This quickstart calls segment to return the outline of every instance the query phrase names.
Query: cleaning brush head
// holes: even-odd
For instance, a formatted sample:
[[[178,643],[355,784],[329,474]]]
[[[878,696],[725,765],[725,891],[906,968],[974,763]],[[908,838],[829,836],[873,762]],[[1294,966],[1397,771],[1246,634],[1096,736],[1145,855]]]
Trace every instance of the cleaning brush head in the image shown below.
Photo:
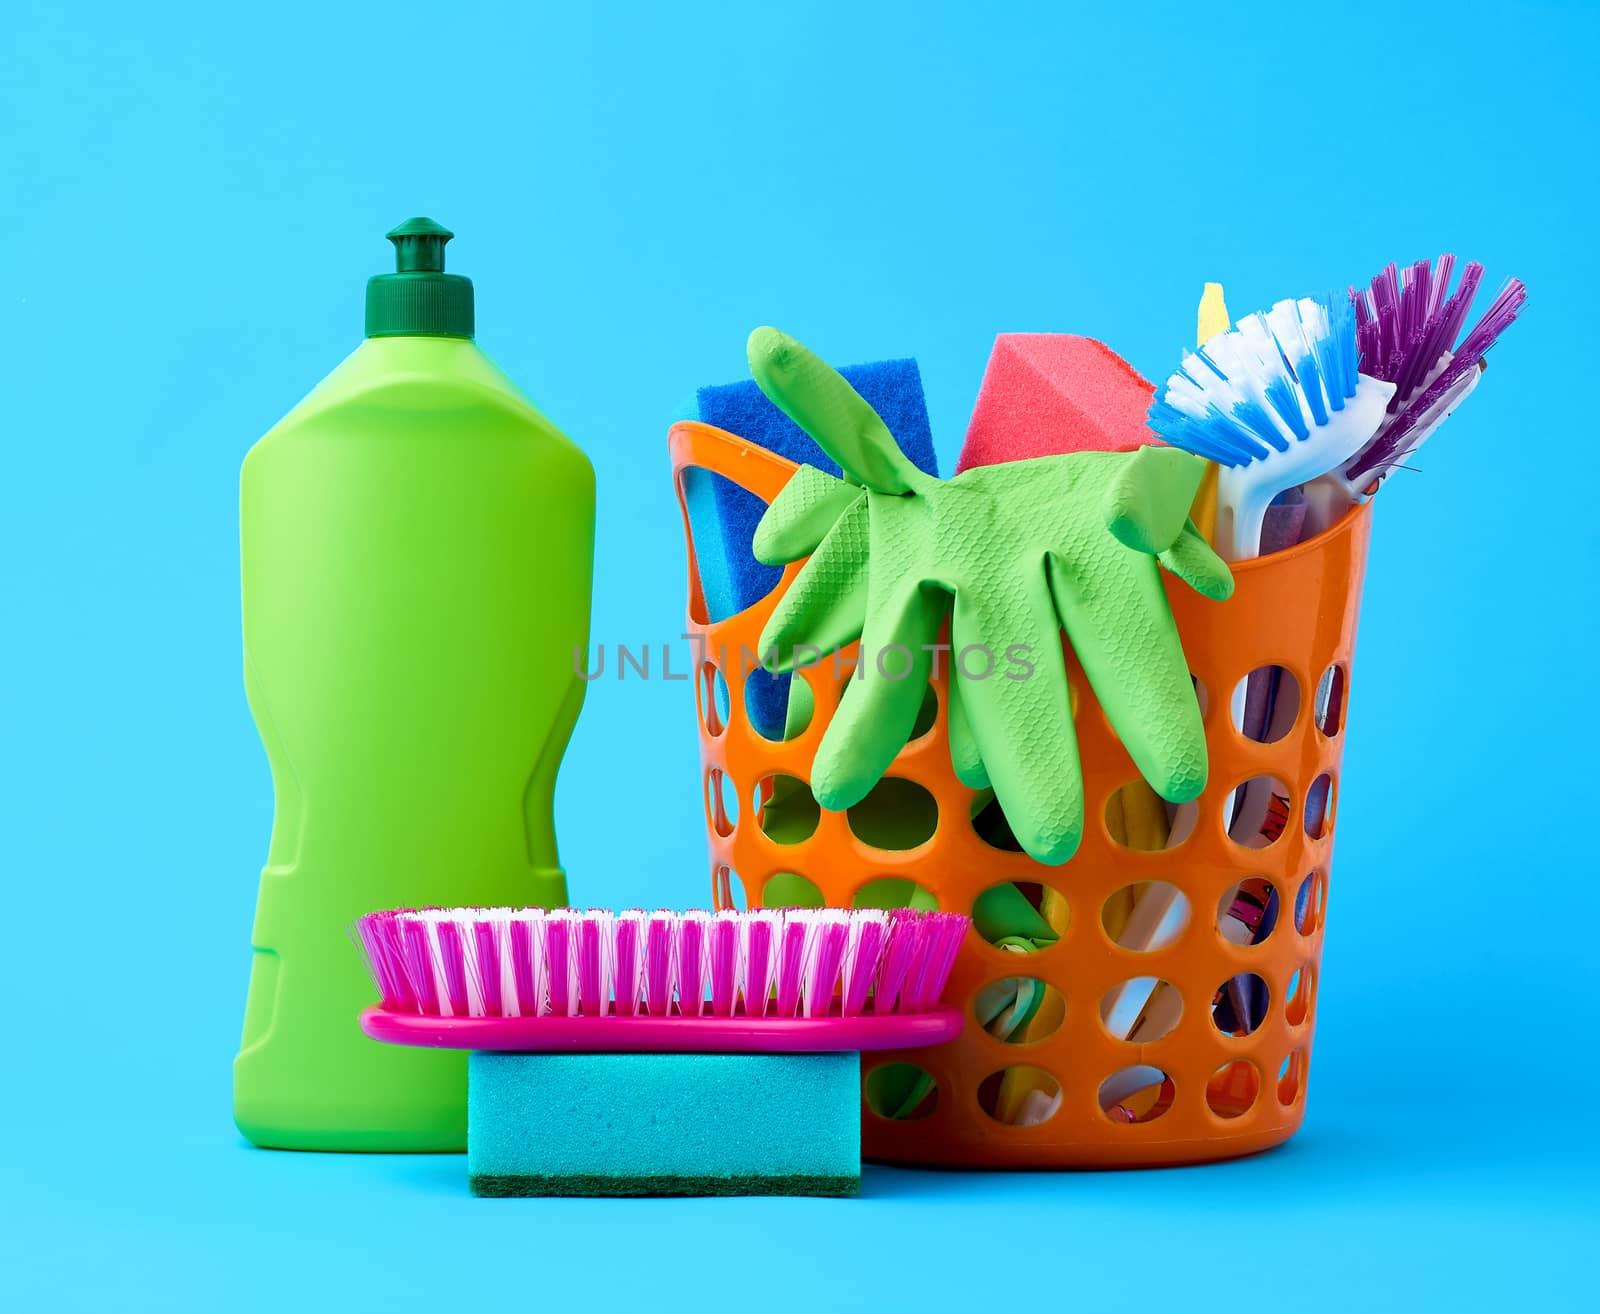
[[[670,912],[459,908],[381,911],[359,918],[353,933],[386,1012],[439,1017],[673,1017],[816,1018],[933,1011],[951,974],[969,918],[941,912],[821,909]]]
[[[1382,426],[1346,467],[1345,474],[1351,484],[1374,485],[1420,446],[1476,384],[1483,359],[1503,331],[1518,317],[1526,300],[1526,288],[1519,279],[1507,278],[1482,318],[1457,342],[1483,278],[1484,265],[1468,261],[1454,290],[1449,289],[1456,256],[1445,252],[1435,265],[1424,259],[1402,271],[1391,261],[1364,290],[1351,289],[1349,296],[1356,315],[1361,372],[1396,385]]]
[[[1149,425],[1168,443],[1217,462],[1222,468],[1218,478],[1217,550],[1229,562],[1258,556],[1266,509],[1279,494],[1339,469],[1367,444],[1382,423],[1396,385],[1359,372],[1356,313],[1346,295],[1278,302],[1269,312],[1250,315],[1184,357],[1182,365],[1157,392],[1149,412]]]
[[[1182,365],[1157,391],[1149,413],[1149,426],[1167,442],[1227,466],[1240,466],[1291,450],[1291,444],[1305,440],[1357,395],[1359,384],[1356,318],[1347,298],[1331,296],[1278,302],[1270,312],[1253,314],[1185,356]]]

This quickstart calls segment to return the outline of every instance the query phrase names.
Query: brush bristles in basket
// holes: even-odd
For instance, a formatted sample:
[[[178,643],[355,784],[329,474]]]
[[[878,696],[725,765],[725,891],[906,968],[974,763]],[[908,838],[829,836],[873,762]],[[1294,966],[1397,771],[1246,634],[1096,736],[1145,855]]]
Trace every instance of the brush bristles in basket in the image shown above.
[[[1467,261],[1454,292],[1449,290],[1456,256],[1445,252],[1436,264],[1420,259],[1403,272],[1392,262],[1371,281],[1370,290],[1349,289],[1356,316],[1361,373],[1396,383],[1396,391],[1387,405],[1388,417],[1373,438],[1346,467],[1350,478],[1382,473],[1405,460],[1470,390],[1481,362],[1502,333],[1517,319],[1527,299],[1526,286],[1517,278],[1506,279],[1482,318],[1457,342],[1483,278],[1484,267],[1476,261]]]
[[[386,1011],[446,1017],[608,1016],[813,1018],[874,1013],[919,1013],[934,1010],[951,973],[969,920],[959,913],[821,909],[670,912],[469,908],[384,911],[363,916],[354,935]]]
[[[1228,467],[1240,467],[1288,451],[1323,427],[1357,395],[1359,384],[1356,317],[1348,298],[1329,297],[1278,301],[1269,312],[1253,314],[1185,356],[1181,367],[1157,390],[1149,414],[1149,426],[1169,443]]]

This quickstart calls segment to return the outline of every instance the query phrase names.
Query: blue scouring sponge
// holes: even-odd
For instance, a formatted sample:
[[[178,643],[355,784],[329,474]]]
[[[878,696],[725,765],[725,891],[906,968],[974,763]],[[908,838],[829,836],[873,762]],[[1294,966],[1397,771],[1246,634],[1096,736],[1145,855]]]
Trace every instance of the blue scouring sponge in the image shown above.
[[[809,1054],[535,1053],[473,1052],[469,1061],[468,1165],[471,1190],[478,1196],[858,1195],[860,1174],[860,1056],[855,1053]]]
[[[685,494],[708,618],[715,622],[744,609],[769,593],[781,577],[781,569],[756,562],[751,547],[755,528],[766,507],[760,498],[707,471],[691,470],[685,480]],[[838,474],[839,468],[806,433],[764,396],[752,380],[699,389],[691,418],[725,430],[791,460]],[[924,472],[937,476],[937,464],[918,366],[913,358],[844,366],[839,372],[880,415],[909,459]],[[753,682],[746,703],[757,731],[771,740],[783,739],[789,676]]]

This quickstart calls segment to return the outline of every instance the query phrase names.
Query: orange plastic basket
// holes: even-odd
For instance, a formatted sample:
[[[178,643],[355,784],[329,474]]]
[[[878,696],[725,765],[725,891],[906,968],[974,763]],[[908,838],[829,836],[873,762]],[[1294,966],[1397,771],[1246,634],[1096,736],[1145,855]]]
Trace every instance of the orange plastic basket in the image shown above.
[[[1178,813],[1171,847],[1146,852],[1117,842],[1107,824],[1108,800],[1138,777],[1069,650],[1068,665],[1085,779],[1087,818],[1082,848],[1068,864],[1053,869],[984,841],[971,819],[985,800],[957,781],[948,758],[942,677],[932,727],[902,750],[888,774],[928,790],[939,812],[932,836],[911,850],[876,849],[855,835],[846,814],[823,812],[808,839],[779,845],[762,828],[759,808],[781,776],[806,782],[818,743],[850,673],[825,660],[802,673],[816,697],[807,729],[783,743],[761,737],[745,709],[743,652],[756,652],[762,626],[799,565],[762,601],[716,624],[706,617],[691,529],[689,623],[705,659],[696,681],[714,902],[759,904],[766,883],[781,872],[805,876],[831,906],[850,906],[868,885],[887,877],[914,880],[944,908],[969,912],[984,889],[1008,881],[1052,909],[1060,939],[1036,953],[1012,954],[971,931],[945,996],[968,1014],[963,1036],[952,1044],[884,1059],[920,1066],[935,1084],[909,1116],[883,1116],[864,1094],[863,1151],[873,1159],[983,1167],[1112,1167],[1208,1161],[1263,1150],[1289,1138],[1303,1121],[1350,669],[1369,534],[1364,508],[1309,543],[1234,568],[1237,590],[1227,603],[1208,602],[1170,579],[1169,594],[1186,655],[1201,688],[1210,759],[1209,785],[1199,800]],[[668,435],[675,480],[689,530],[683,475],[691,468],[710,470],[770,503],[795,465],[708,425],[682,422]],[[1054,1030],[1015,1044],[984,1029],[976,1012],[980,991],[1020,979],[1044,983]],[[1113,939],[1131,898],[1126,887],[1171,892],[1142,882],[1166,882],[1180,890],[1188,921],[1173,938],[1146,952]],[[1236,728],[1230,705],[1235,686],[1257,668],[1277,666],[1294,680],[1294,700],[1280,691],[1274,743],[1252,742]],[[1108,993],[1158,979],[1171,1029],[1155,1038],[1118,1039],[1103,1019]],[[1281,833],[1262,848],[1229,839],[1226,818],[1237,786],[1265,776]],[[1276,895],[1277,925],[1259,943],[1238,944],[1221,929],[1242,881],[1259,894],[1269,881]],[[1246,1035],[1236,1013],[1219,1025],[1217,1003],[1250,973],[1268,1000]],[[1018,1121],[1007,1110],[1038,1091],[1054,1113]],[[1307,818],[1306,799],[1327,799]]]

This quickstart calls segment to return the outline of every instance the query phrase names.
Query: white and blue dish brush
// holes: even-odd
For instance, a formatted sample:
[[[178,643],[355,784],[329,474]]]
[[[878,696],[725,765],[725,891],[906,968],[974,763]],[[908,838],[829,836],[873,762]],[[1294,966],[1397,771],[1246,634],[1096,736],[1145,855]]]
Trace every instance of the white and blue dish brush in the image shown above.
[[[1372,438],[1382,423],[1396,384],[1359,374],[1355,312],[1346,295],[1278,302],[1269,312],[1253,314],[1185,356],[1182,365],[1157,392],[1149,413],[1149,426],[1166,442],[1219,463],[1215,548],[1226,561],[1241,561],[1259,556],[1263,522],[1270,503],[1284,492],[1346,465]]]

